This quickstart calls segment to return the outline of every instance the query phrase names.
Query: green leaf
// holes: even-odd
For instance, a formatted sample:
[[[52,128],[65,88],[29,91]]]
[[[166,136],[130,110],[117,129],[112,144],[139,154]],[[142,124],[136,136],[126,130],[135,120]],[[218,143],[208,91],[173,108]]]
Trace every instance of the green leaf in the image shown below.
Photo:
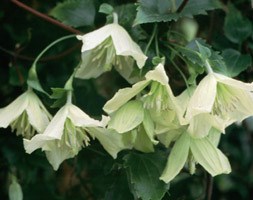
[[[190,83],[193,83],[197,75],[203,73],[203,70],[201,70],[205,64],[205,62],[207,59],[211,66],[216,72],[223,71],[226,67],[226,65],[222,57],[219,52],[212,50],[210,45],[206,44],[204,40],[197,38],[186,45],[185,47],[181,46],[178,46],[175,48],[189,60],[188,66],[189,66],[190,77],[189,79]]]
[[[185,47],[181,46],[177,46],[177,50],[182,53],[185,57],[194,64],[196,64],[200,66],[204,66],[205,64],[206,59],[210,57],[212,55],[210,47],[202,40],[198,38],[198,39],[193,40],[186,45]]]
[[[143,121],[144,115],[144,111],[142,103],[139,101],[130,101],[124,105],[117,110],[112,116],[111,119],[108,124],[108,128],[114,129],[115,130],[120,133],[128,132],[129,131],[135,128]]]
[[[242,55],[239,51],[232,49],[227,49],[222,52],[222,55],[226,64],[225,67],[221,68],[222,67],[214,67],[214,71],[218,72],[230,77],[234,77],[238,75],[252,65],[252,59],[250,55]]]
[[[114,8],[109,4],[105,3],[104,3],[100,5],[99,10],[98,12],[103,13],[108,15],[113,13]]]
[[[159,178],[166,162],[166,154],[162,152],[156,152],[154,153],[144,154],[130,153],[124,157],[126,169],[129,181],[130,188],[132,189],[132,192],[136,198],[139,198],[143,200],[161,200],[165,193],[169,189],[169,185],[162,182]]]
[[[95,14],[95,8],[94,4],[92,0],[66,0],[65,2],[59,3],[54,7],[50,13],[50,15],[54,17],[63,23],[70,26],[75,27],[87,26],[91,26],[94,24]]]
[[[120,172],[122,173],[117,173],[116,176],[112,176],[114,177],[114,181],[111,185],[106,191],[105,197],[104,200],[127,200],[133,199],[133,197],[131,193],[127,184],[127,177],[125,172]]]
[[[63,88],[51,88],[52,92],[52,95],[50,97],[51,99],[55,99],[55,102],[50,106],[53,108],[58,108],[63,106],[66,102],[67,98],[67,92],[69,91]]]
[[[182,2],[182,0],[176,0],[174,5],[173,1],[165,0],[140,0],[139,5],[137,9],[137,13],[135,21],[135,25],[139,24],[157,22],[166,22],[179,19],[181,17],[191,17],[194,15],[202,14],[206,14],[207,9],[208,10],[212,10],[220,7],[217,0],[204,0],[200,1],[196,0],[189,0],[183,9],[180,13],[176,12],[177,10],[180,6]]]
[[[252,22],[250,22],[250,20],[243,16],[242,15],[240,11],[235,8],[232,4],[228,4],[228,12],[225,18],[225,22],[224,27],[225,36],[230,40],[235,43],[239,43],[240,44],[252,34]]]

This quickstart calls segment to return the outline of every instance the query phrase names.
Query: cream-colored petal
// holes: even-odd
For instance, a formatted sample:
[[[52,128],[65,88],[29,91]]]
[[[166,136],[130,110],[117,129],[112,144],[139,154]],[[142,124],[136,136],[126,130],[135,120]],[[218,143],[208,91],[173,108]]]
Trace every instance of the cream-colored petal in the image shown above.
[[[153,142],[151,141],[146,132],[144,128],[142,127],[144,126],[141,126],[137,129],[139,130],[135,130],[131,131],[133,133],[131,134],[136,134],[135,137],[134,143],[134,147],[135,149],[145,153],[154,152]]]
[[[62,162],[67,159],[72,158],[77,155],[75,154],[69,146],[63,144],[59,145],[58,146],[58,142],[54,141],[51,141],[47,144],[50,149],[50,151],[45,151],[47,159],[52,166],[55,171],[58,170],[59,167]]]
[[[122,77],[130,83],[132,84],[136,83],[141,80],[141,76],[140,78],[139,74],[133,75],[134,65],[134,59],[130,57],[119,56],[118,55],[117,60],[118,63],[114,66],[116,70]]]
[[[212,176],[215,176],[223,173],[227,174],[231,172],[231,168],[229,162],[227,158],[219,149],[215,147],[215,145],[210,142],[208,138],[205,138],[201,139],[191,139],[191,144],[190,149],[193,155],[195,160],[207,170]]]
[[[192,97],[191,97],[187,108],[186,115],[186,119],[188,120],[195,116],[196,115],[202,113],[209,113],[213,110],[212,109],[216,95],[217,83],[215,76],[213,74],[209,74],[204,78],[203,78],[194,92]]]
[[[188,135],[186,134],[182,134],[181,136],[176,142],[171,151],[165,168],[160,178],[162,180],[167,183],[174,179],[177,174],[179,174],[179,173],[184,166],[186,162],[189,152],[190,143],[190,139]]]
[[[47,144],[47,143],[52,141],[56,139],[51,137],[50,137],[43,134],[39,134],[35,135],[31,140],[25,139],[23,139],[24,148],[26,152],[26,153],[30,154],[37,149],[42,148],[44,148]]]
[[[114,95],[112,99],[111,99],[104,105],[103,110],[109,114],[117,110],[118,109],[135,96],[143,90],[149,83],[149,81],[143,80],[145,81],[141,81],[135,84],[130,88],[127,88],[121,89]]]
[[[36,95],[36,94],[31,91],[29,93],[29,101],[26,110],[30,124],[35,128],[38,133],[42,133],[45,129],[46,127],[49,123],[49,117],[47,113],[46,113],[47,111],[42,108],[41,105],[42,104],[40,100]]]
[[[96,78],[102,74],[103,73],[110,70],[105,70],[101,64],[102,61],[98,59],[96,60],[94,60],[94,56],[93,50],[88,50],[84,52],[82,52],[81,58],[81,62],[79,67],[78,67],[76,72],[75,75],[76,78],[85,79]]]
[[[119,134],[115,131],[109,129],[101,128],[94,128],[90,127],[92,128],[87,128],[88,132],[96,138],[97,138],[100,143],[107,152],[115,159],[116,159],[118,152],[122,151],[121,150],[133,148],[131,144],[125,144],[124,137],[122,134]]]
[[[83,44],[81,51],[84,52],[88,50],[94,49],[96,47],[100,44],[106,39],[110,36],[113,30],[111,24],[102,27],[96,30],[81,36],[82,35],[78,35],[77,38],[78,40],[82,40]]]
[[[111,31],[111,35],[115,48],[117,56],[118,55],[126,56],[130,56],[134,58],[136,61],[138,67],[141,68],[143,67],[146,61],[147,57],[148,56],[145,56],[140,48],[131,38],[124,28],[117,24],[111,24],[106,26],[110,26]]]
[[[166,147],[168,148],[172,142],[176,141],[185,131],[185,129],[184,129],[178,128],[180,129],[176,129],[170,130],[164,133],[160,134],[157,135],[158,140]]]
[[[24,140],[24,147],[27,153],[30,153],[39,148],[43,148],[43,146],[47,144],[48,141],[57,139],[60,140],[62,136],[64,128],[64,126],[68,113],[68,105],[65,105],[58,111],[43,133],[35,135],[31,140]]]
[[[113,113],[109,122],[108,123],[108,128],[116,130],[119,133],[124,133],[132,130],[138,126],[143,121],[144,117],[144,111],[142,103],[140,101],[132,100],[134,101],[130,101],[124,105],[114,113]]]
[[[58,111],[49,124],[45,130],[43,134],[56,139],[61,139],[63,132],[65,122],[68,115],[69,110],[67,109],[69,108],[68,105],[65,105]]]
[[[72,104],[68,105],[68,118],[71,119],[72,123],[76,126],[81,127],[91,127],[102,126],[102,123],[100,121],[93,119],[90,117],[79,108],[76,106]]]
[[[207,113],[203,113],[198,115],[197,115],[190,120],[189,125],[187,131],[192,137],[197,138],[202,138],[208,135],[209,132],[212,127],[213,122],[214,118],[209,114]]]
[[[155,69],[148,72],[145,76],[146,80],[151,80],[156,81],[162,84],[163,85],[168,85],[169,80],[164,68],[165,67],[161,64],[160,64],[158,65],[157,65]]]
[[[7,106],[1,109],[0,110],[0,127],[5,128],[10,125],[11,121],[12,122],[22,114],[26,108],[28,104],[28,91],[24,93],[17,98],[11,103]]]
[[[152,143],[155,145],[158,144],[158,141],[154,139],[155,135],[155,131],[154,122],[153,122],[151,117],[148,111],[144,110],[143,126],[145,131],[146,131],[147,135]]]
[[[245,83],[241,81],[225,76],[221,74],[215,73],[214,74],[214,75],[217,81],[219,82],[230,86],[233,87],[244,90],[249,91],[253,91],[253,83]]]

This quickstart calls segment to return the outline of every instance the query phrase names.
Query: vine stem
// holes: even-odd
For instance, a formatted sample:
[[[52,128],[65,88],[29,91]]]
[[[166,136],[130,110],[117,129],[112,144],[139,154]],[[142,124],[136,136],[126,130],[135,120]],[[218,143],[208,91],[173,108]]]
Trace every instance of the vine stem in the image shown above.
[[[170,60],[173,65],[180,74],[185,82],[187,89],[189,89],[189,87],[186,77],[182,71],[176,64],[172,59]]]
[[[209,175],[208,174],[207,180],[208,178],[207,182],[208,180],[207,185],[206,196],[207,194],[206,198],[207,200],[211,200],[212,199],[213,185],[213,177]]]
[[[58,43],[64,40],[71,38],[76,37],[75,35],[67,35],[69,36],[65,36],[58,39],[53,42],[49,45],[37,56],[32,65],[33,66],[35,66],[40,58],[41,58],[43,54],[53,46]]]
[[[152,34],[148,43],[145,49],[144,54],[148,54],[147,53],[154,38],[156,34],[157,30],[157,24],[155,24],[154,27]]]
[[[12,0],[10,1],[19,7],[45,20],[46,21],[50,22],[50,23],[55,25],[70,32],[77,34],[83,34],[82,32],[78,30],[68,26],[48,16],[32,8],[21,2],[17,0]]]
[[[213,73],[213,71],[207,59],[205,62],[205,67],[207,71],[208,74]]]

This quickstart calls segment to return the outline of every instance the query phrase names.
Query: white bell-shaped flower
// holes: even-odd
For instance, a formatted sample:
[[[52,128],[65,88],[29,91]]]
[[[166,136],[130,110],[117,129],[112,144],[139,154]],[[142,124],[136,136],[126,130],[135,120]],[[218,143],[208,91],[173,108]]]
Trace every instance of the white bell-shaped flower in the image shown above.
[[[4,108],[0,109],[0,127],[5,128],[11,126],[12,131],[16,131],[16,135],[21,135],[25,138],[29,139],[36,133],[34,132],[42,133],[45,129],[49,122],[51,116],[46,109],[36,94],[29,88],[26,92],[21,95],[10,104]]]
[[[139,46],[134,42],[124,28],[116,23],[112,23],[114,24],[109,24],[99,29],[89,33],[82,36],[80,35],[76,37],[84,43],[81,50],[82,54],[82,61],[80,66],[77,71],[75,77],[83,79],[95,78],[99,76],[103,73],[111,70],[112,66],[127,80],[131,82],[131,76],[133,69],[133,67],[135,60],[138,67],[141,68],[143,67],[147,58],[143,53]]]
[[[83,146],[89,145],[90,138],[87,132],[86,127],[102,127],[102,122],[95,120],[91,118],[80,109],[76,106],[69,102],[67,102],[56,114],[45,130],[44,133],[35,135],[31,140],[24,139],[24,146],[27,153],[31,153],[35,150],[40,148],[44,151],[46,151],[46,155],[48,160],[55,170],[57,170],[60,164],[66,159],[74,157],[80,151]]]
[[[221,120],[223,124],[223,129],[232,123],[237,121],[241,121],[246,118],[253,115],[253,84],[246,83],[227,77],[223,75],[211,72],[201,81],[190,99],[186,113],[186,119],[191,119],[196,116],[202,114],[208,113],[217,118],[217,120]]]

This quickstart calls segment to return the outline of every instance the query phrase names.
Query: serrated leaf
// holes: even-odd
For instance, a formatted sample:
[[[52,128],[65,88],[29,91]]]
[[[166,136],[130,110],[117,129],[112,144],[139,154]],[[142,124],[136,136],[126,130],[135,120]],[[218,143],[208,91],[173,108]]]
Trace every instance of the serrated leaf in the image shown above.
[[[107,190],[105,196],[104,200],[120,200],[133,199],[133,197],[129,190],[129,188],[127,184],[127,178],[125,173],[119,173],[121,174],[117,174],[117,176],[114,176],[115,181],[113,183]]]
[[[134,196],[143,200],[161,200],[165,193],[169,189],[169,185],[162,182],[159,178],[166,163],[166,154],[162,152],[156,152],[154,153],[144,154],[130,153],[124,157],[126,170],[129,180],[129,184],[133,192]]]
[[[250,67],[252,63],[252,59],[250,55],[242,55],[239,51],[232,49],[227,49],[222,52],[222,55],[226,64],[225,67],[221,68],[214,68],[215,71],[223,74],[230,77],[234,77],[238,75],[243,71]]]
[[[208,10],[212,10],[220,7],[217,0],[204,0],[200,1],[196,0],[189,0],[183,9],[180,13],[176,12],[182,2],[182,0],[177,0],[173,5],[172,1],[166,0],[140,0],[139,5],[137,9],[137,13],[135,21],[135,25],[139,24],[157,22],[166,22],[179,19],[181,17],[191,17],[194,15],[202,14],[206,14],[207,9]]]
[[[235,43],[241,43],[248,37],[252,34],[252,22],[250,22],[250,20],[242,16],[242,15],[239,10],[236,9],[232,4],[228,4],[228,12],[225,18],[225,22],[224,27],[225,36],[230,40]]]
[[[177,50],[183,54],[188,59],[194,64],[196,64],[200,66],[204,66],[205,64],[205,60],[211,56],[211,50],[209,46],[205,44],[204,40],[196,39],[188,43],[185,47],[181,46],[177,46]]]
[[[95,9],[94,2],[91,0],[67,0],[65,1],[57,4],[52,10],[49,14],[65,24],[73,27],[90,26],[94,24],[95,13]]]

